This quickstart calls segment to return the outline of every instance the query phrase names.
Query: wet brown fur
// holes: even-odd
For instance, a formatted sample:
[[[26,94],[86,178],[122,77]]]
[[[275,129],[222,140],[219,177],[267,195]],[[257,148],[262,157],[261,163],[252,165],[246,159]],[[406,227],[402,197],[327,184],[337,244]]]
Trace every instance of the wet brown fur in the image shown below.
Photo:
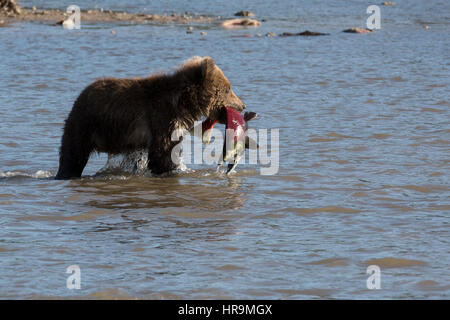
[[[80,177],[90,155],[94,151],[112,154],[128,153],[142,149],[148,150],[148,168],[155,174],[169,172],[176,168],[171,159],[172,148],[180,141],[171,141],[172,132],[179,128],[187,129],[204,116],[218,120],[223,105],[242,111],[246,106],[233,92],[229,82],[210,57],[195,57],[185,62],[174,74],[157,74],[146,78],[126,79],[107,78],[96,81],[83,90],[77,99],[65,123],[61,144],[59,169],[55,179],[67,179]]]

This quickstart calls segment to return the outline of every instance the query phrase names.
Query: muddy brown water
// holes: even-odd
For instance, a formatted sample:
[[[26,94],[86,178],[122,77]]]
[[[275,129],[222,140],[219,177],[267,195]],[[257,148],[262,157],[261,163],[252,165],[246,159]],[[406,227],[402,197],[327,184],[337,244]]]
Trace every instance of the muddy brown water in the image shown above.
[[[367,4],[360,1],[334,1],[297,6],[287,3],[252,2],[247,9],[234,0],[222,6],[209,6],[204,0],[185,5],[178,1],[154,2],[152,8],[142,1],[132,1],[128,5],[106,0],[97,4],[105,8],[165,13],[189,11],[231,17],[236,10],[248,9],[268,20],[257,29],[225,30],[216,25],[194,25],[194,34],[186,34],[186,25],[138,26],[107,24],[83,25],[81,30],[70,31],[40,23],[12,23],[0,31],[0,298],[246,298],[293,299],[448,298],[450,290],[449,271],[450,156],[449,5],[446,1],[417,1],[381,9],[382,29],[370,34],[360,35],[340,33],[345,28],[365,25]],[[231,177],[215,173],[214,165],[187,165],[192,170],[167,178],[118,174],[95,175],[106,163],[106,155],[93,155],[81,180],[53,181],[58,165],[58,151],[63,123],[77,95],[88,83],[101,76],[134,77],[171,69],[192,55],[212,56],[230,80],[236,93],[261,117],[250,124],[255,129],[280,129],[279,173],[269,176],[260,175],[260,165],[242,164]],[[300,32],[306,30],[331,33],[323,37],[257,37],[268,32]],[[81,270],[81,290],[68,290],[66,267],[77,264]],[[378,265],[381,271],[381,290],[367,290],[367,266]],[[22,1],[23,5],[40,6],[43,1]],[[59,7],[57,2],[45,1],[45,7]],[[90,6],[86,1],[78,1],[82,9]]]

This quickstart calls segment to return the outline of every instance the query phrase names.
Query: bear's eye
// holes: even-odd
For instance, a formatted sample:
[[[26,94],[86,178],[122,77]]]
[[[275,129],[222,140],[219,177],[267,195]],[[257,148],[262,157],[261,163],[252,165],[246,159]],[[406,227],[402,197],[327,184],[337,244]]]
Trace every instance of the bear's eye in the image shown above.
[[[226,93],[229,93],[231,89],[230,87],[226,87]]]

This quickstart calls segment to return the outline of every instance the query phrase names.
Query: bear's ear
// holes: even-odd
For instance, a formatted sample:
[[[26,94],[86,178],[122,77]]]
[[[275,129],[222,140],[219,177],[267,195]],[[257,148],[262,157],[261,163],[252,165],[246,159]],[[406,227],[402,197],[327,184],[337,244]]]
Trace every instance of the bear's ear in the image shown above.
[[[202,62],[202,74],[203,78],[206,78],[208,74],[210,74],[215,68],[215,64],[213,58],[209,57],[204,57],[203,61]]]

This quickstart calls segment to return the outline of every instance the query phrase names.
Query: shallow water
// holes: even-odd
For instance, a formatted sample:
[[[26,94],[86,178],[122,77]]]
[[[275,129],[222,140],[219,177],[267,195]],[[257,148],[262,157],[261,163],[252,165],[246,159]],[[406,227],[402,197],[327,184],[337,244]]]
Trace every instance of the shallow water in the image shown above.
[[[372,34],[360,35],[340,33],[345,28],[365,25],[367,1],[334,1],[319,4],[315,1],[300,6],[281,2],[253,1],[246,7],[267,20],[259,29],[224,30],[217,26],[195,25],[194,35],[187,35],[185,25],[137,26],[107,24],[84,25],[81,30],[66,30],[38,23],[18,23],[0,29],[0,75],[0,294],[2,298],[234,298],[332,298],[448,298],[450,293],[449,260],[450,165],[449,20],[450,4],[446,1],[413,1],[393,7],[381,7],[382,29]],[[260,165],[239,165],[235,175],[217,174],[213,165],[194,165],[191,170],[166,179],[126,174],[95,175],[106,163],[106,155],[93,155],[80,181],[53,181],[58,165],[58,152],[63,122],[80,90],[100,76],[134,77],[171,69],[192,55],[212,56],[228,77],[236,93],[247,103],[248,109],[259,113],[261,117],[250,124],[255,129],[280,129],[280,171],[274,176],[260,176]],[[243,8],[234,0],[213,7],[207,2],[152,1],[151,9],[145,1],[131,1],[132,5],[107,0],[96,2],[98,7],[159,13],[184,12],[228,16]],[[237,37],[275,32],[299,32],[305,29],[332,33],[325,37],[300,38]],[[375,264],[381,268],[381,290],[366,289],[366,267]],[[77,264],[81,269],[81,290],[66,289],[66,267]],[[21,1],[26,6],[59,7],[59,1]],[[90,7],[85,0],[76,2],[83,8]]]

